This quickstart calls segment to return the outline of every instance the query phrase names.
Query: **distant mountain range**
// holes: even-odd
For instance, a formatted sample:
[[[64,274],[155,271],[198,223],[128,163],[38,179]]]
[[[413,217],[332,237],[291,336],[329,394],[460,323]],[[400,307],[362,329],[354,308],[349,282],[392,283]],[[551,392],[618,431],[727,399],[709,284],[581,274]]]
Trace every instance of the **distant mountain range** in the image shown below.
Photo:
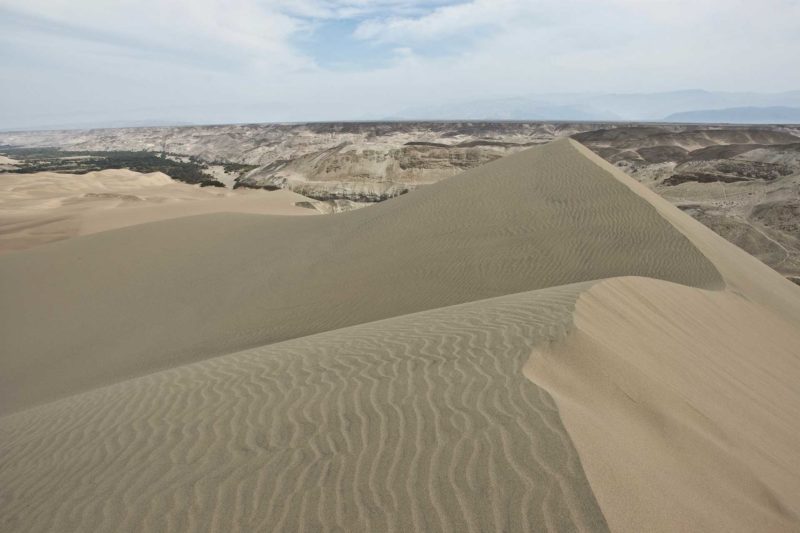
[[[478,100],[407,109],[390,119],[510,120],[610,121],[666,121],[795,123],[800,104],[800,90],[780,93],[718,92],[699,90],[686,90],[660,93],[611,93],[543,94],[529,96]],[[684,117],[688,113],[699,113]]]
[[[512,97],[508,98],[480,100],[409,109],[399,113],[395,119],[451,120],[535,120],[546,121],[550,120],[567,121],[594,121],[623,120],[620,116],[607,110],[597,108],[590,104],[579,102],[555,102],[537,98]]]
[[[215,104],[207,107],[198,106],[164,109],[147,109],[145,115],[154,119],[142,119],[143,112],[119,111],[119,116],[100,113],[91,116],[69,115],[53,121],[44,119],[22,125],[0,116],[0,131],[31,131],[159,126],[180,126],[198,124],[288,123],[366,121],[430,121],[487,120],[559,122],[661,122],[790,123],[800,123],[800,90],[776,93],[726,92],[699,90],[682,90],[667,92],[645,93],[546,93],[460,101],[444,96],[439,102],[394,111],[350,116],[338,114],[336,104],[318,105],[310,110],[300,106],[277,102]]]
[[[690,111],[672,114],[666,117],[665,121],[670,122],[693,123],[737,123],[760,124],[800,124],[800,108],[796,107],[775,106],[771,107],[739,107],[720,109]]]

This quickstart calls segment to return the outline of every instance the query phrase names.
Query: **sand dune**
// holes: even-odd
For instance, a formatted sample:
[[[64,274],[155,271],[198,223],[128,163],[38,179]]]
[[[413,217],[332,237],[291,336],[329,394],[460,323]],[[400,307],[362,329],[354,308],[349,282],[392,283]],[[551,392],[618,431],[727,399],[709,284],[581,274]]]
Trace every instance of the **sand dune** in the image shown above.
[[[480,531],[605,530],[605,522],[593,498],[576,453],[549,396],[518,372],[537,340],[562,336],[575,296],[586,284],[527,293],[420,313],[293,340],[172,369],[75,396],[3,418],[0,445],[0,484],[8,489],[4,505],[5,527],[20,530],[205,531]]]
[[[79,237],[0,257],[0,399],[5,415],[0,418],[0,529],[19,531],[243,531],[266,530],[313,531],[796,531],[800,525],[800,435],[795,423],[800,413],[800,289],[572,141],[565,140],[522,152],[369,209],[324,217],[271,217],[248,215],[206,215],[156,222]]]
[[[0,174],[0,253],[25,249],[49,242],[144,223],[193,215],[226,212],[265,214],[302,215],[315,214],[314,210],[297,207],[296,202],[309,201],[306,197],[287,191],[229,191],[212,188],[203,188],[174,181],[163,173],[144,174],[123,169],[99,171],[80,175],[49,172],[26,174]]]
[[[158,222],[62,241],[0,258],[0,340],[8,356],[0,381],[2,408],[5,412],[167,367],[269,343],[434,308],[547,287],[624,275],[639,275],[707,287],[720,286],[721,278],[711,263],[645,201],[580,153],[571,140],[564,140],[505,158],[380,205],[327,217],[267,217],[251,215],[209,215]],[[38,334],[43,323],[48,325],[47,335]]]

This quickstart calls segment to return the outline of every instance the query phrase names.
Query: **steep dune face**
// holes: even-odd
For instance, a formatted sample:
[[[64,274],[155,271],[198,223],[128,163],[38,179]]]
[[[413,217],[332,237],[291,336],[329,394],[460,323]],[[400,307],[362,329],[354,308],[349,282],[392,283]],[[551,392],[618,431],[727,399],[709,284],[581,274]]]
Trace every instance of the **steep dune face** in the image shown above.
[[[619,182],[644,200],[651,206],[673,227],[686,237],[691,243],[707,260],[711,262],[723,280],[724,287],[731,291],[742,294],[781,314],[784,318],[794,321],[800,321],[800,289],[787,282],[781,275],[750,255],[719,236],[707,227],[675,207],[671,203],[592,152],[582,145],[575,143],[575,147],[582,155],[615,178]]]
[[[206,215],[148,224],[65,241],[0,258],[1,390],[5,415],[0,418],[0,530],[321,531],[796,531],[800,522],[800,458],[798,454],[800,289],[573,141],[564,140],[505,158],[370,209],[327,217],[273,217]]]
[[[703,126],[648,127],[624,126],[619,128],[580,133],[574,136],[608,161],[617,165],[729,241],[737,245],[791,279],[800,279],[800,227],[796,224],[800,186],[800,139],[795,128],[738,127],[734,128]]]
[[[178,219],[77,238],[0,258],[0,289],[2,293],[0,335],[3,351],[11,354],[0,382],[5,411],[167,367],[250,347],[418,311],[541,288],[624,275],[638,275],[709,287],[722,283],[715,268],[653,208],[578,151],[571,141],[563,140],[499,160],[427,188],[368,209],[325,217],[268,217],[240,215],[213,215]],[[47,335],[39,334],[46,323]]]
[[[553,395],[566,427],[581,456],[589,481],[613,531],[796,531],[800,521],[800,431],[796,423],[800,414],[800,392],[796,384],[800,373],[800,324],[730,291],[706,291],[644,278],[618,278],[598,283],[578,297],[573,330],[563,341],[534,352],[526,366],[526,375]]]

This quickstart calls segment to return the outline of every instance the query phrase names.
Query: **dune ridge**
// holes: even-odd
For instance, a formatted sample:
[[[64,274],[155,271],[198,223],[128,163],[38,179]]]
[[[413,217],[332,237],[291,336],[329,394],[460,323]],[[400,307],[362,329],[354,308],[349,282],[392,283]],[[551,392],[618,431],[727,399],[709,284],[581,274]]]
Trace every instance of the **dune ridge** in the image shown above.
[[[682,211],[663,198],[606,161],[578,142],[572,141],[575,148],[586,158],[611,175],[618,181],[647,202],[673,227],[683,234],[704,257],[711,262],[722,279],[722,283],[712,288],[719,289],[723,288],[743,295],[777,311],[785,319],[800,323],[800,288],[789,282],[777,272],[746,252],[719,236],[707,227]]]

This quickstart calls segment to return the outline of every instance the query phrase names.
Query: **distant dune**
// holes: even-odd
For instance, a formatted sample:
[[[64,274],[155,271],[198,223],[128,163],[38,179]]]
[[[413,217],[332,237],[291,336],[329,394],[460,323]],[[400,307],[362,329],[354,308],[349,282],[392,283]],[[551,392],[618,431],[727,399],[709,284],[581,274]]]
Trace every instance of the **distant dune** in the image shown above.
[[[327,216],[295,217],[221,213],[174,218],[76,237],[0,256],[0,445],[1,529],[17,531],[543,531],[796,531],[800,526],[800,357],[800,289],[572,140],[564,139],[514,154],[367,209]]]
[[[314,210],[295,206],[295,203],[310,200],[289,191],[278,191],[271,193],[260,191],[226,191],[215,188],[202,188],[174,181],[163,173],[143,174],[122,169],[91,172],[81,175],[50,172],[27,174],[0,174],[0,253],[23,249],[53,241],[144,223],[199,214],[226,212],[270,214],[315,214]]]

